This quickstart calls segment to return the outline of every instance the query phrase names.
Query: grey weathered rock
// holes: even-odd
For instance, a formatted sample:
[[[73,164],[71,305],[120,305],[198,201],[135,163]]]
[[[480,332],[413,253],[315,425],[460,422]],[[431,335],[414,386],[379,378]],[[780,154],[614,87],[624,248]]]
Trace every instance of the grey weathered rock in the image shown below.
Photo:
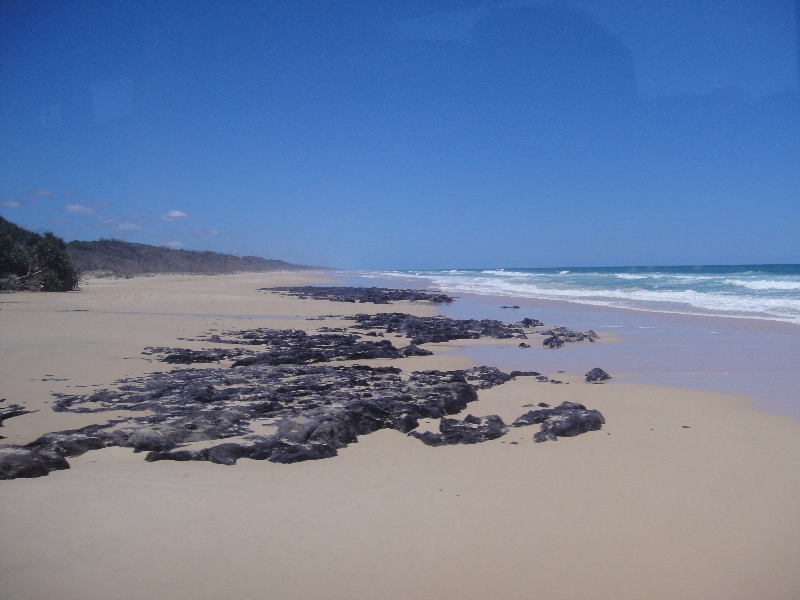
[[[388,333],[400,333],[411,339],[411,343],[417,345],[425,343],[445,342],[458,339],[477,339],[483,337],[490,337],[496,339],[508,339],[514,337],[525,338],[525,332],[520,324],[510,324],[495,320],[453,319],[441,316],[427,317],[419,317],[403,313],[379,313],[374,315],[360,314],[347,318],[356,321],[352,329],[380,329]]]
[[[43,476],[54,470],[68,469],[69,465],[66,459],[51,451],[42,451],[19,446],[0,446],[0,480],[20,478],[30,478]]]
[[[462,420],[442,418],[440,422],[440,433],[425,432],[421,433],[413,432],[409,434],[430,446],[436,446],[460,444],[473,444],[499,438],[508,433],[508,429],[498,415],[492,415],[481,417],[468,415]]]
[[[534,424],[541,424],[541,429],[533,437],[534,442],[556,441],[558,437],[572,437],[586,432],[600,429],[605,422],[604,418],[598,410],[589,410],[582,404],[570,402],[564,402],[555,408],[546,408],[530,411],[519,417],[512,423],[513,427],[528,426]]]
[[[406,433],[416,428],[421,418],[439,418],[462,411],[477,398],[476,391],[507,382],[511,376],[489,366],[457,371],[418,371],[404,377],[395,367],[296,365],[269,366],[256,365],[230,369],[182,369],[119,381],[116,390],[100,390],[88,395],[57,395],[56,411],[94,413],[123,410],[145,413],[141,416],[78,429],[46,434],[30,444],[7,451],[2,467],[5,478],[43,475],[56,468],[69,468],[65,459],[95,449],[113,446],[129,447],[138,452],[148,452],[147,460],[199,460],[231,465],[240,457],[288,463],[336,456],[337,450],[378,429],[389,428]],[[270,417],[278,427],[276,433],[267,436],[253,434],[252,421]],[[180,447],[195,441],[230,440],[198,451]]]
[[[455,298],[439,293],[433,293],[422,290],[382,288],[374,287],[301,286],[303,287],[286,287],[260,288],[260,290],[280,293],[305,299],[309,298],[339,302],[386,304],[397,301],[424,301],[436,304],[449,303],[453,302]]]
[[[597,366],[589,371],[586,375],[586,382],[593,383],[600,383],[608,380],[612,377],[606,372]]]
[[[565,327],[556,327],[549,330],[538,332],[547,338],[543,342],[543,346],[554,349],[563,347],[565,343],[569,343],[585,341],[593,342],[600,337],[592,330],[585,332],[578,332],[570,330]]]

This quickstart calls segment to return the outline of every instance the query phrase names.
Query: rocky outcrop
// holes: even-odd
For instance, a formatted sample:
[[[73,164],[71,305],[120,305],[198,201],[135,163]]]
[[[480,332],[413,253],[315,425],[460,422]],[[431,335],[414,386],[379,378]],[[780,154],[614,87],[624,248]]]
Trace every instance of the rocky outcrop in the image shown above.
[[[16,404],[10,404],[2,409],[0,412],[0,427],[4,426],[3,425],[3,421],[8,419],[30,413],[31,411],[26,410],[23,406]],[[0,399],[0,402],[4,402],[6,399]]]
[[[528,339],[521,323],[511,324],[495,320],[454,319],[442,316],[420,317],[403,313],[379,313],[374,315],[360,314],[347,318],[356,322],[352,329],[368,330],[379,329],[387,333],[396,333],[411,338],[411,343],[417,345],[425,343],[445,342],[460,339],[477,339],[483,337],[490,337],[496,339],[507,339],[511,338]]]
[[[601,383],[612,378],[607,372],[598,367],[597,367],[592,369],[585,375],[587,383]]]
[[[413,432],[409,434],[429,446],[437,446],[459,444],[473,444],[495,439],[504,436],[509,430],[498,415],[492,415],[481,417],[468,415],[462,420],[442,418],[439,425],[440,433],[436,434],[431,432]]]
[[[590,330],[587,332],[578,332],[570,330],[565,327],[556,327],[546,331],[538,332],[547,338],[543,342],[543,346],[551,349],[555,349],[563,347],[565,343],[571,343],[584,341],[595,342],[599,337],[594,331]]]
[[[450,303],[455,299],[444,294],[427,292],[422,290],[404,289],[396,289],[372,287],[365,288],[361,287],[301,286],[303,287],[286,287],[260,288],[260,291],[266,291],[279,293],[305,299],[327,300],[337,302],[387,304],[397,301],[423,301],[435,304]]]
[[[430,350],[420,348],[413,344],[397,349],[390,340],[362,340],[359,335],[339,333],[321,334],[309,334],[302,330],[255,329],[224,332],[224,337],[214,334],[203,339],[208,342],[254,346],[266,346],[267,350],[260,352],[238,348],[228,349],[224,348],[196,350],[163,347],[147,348],[143,354],[154,355],[159,361],[171,364],[186,364],[218,362],[222,360],[234,360],[233,367],[263,364],[275,366],[285,364],[308,364],[334,361],[385,358],[396,359],[411,356],[425,356],[433,354]]]
[[[220,348],[212,349],[194,350],[182,348],[154,347],[148,347],[141,353],[144,355],[155,356],[158,361],[170,364],[183,364],[210,363],[219,362],[223,360],[233,360],[245,357],[255,356],[256,352],[242,349],[226,349]]]
[[[339,366],[257,365],[231,369],[180,369],[117,382],[116,389],[99,391],[86,395],[56,395],[55,411],[89,413],[125,410],[144,413],[140,417],[112,420],[106,424],[47,434],[24,447],[6,447],[0,461],[0,472],[4,478],[46,475],[50,470],[69,467],[65,459],[91,450],[113,446],[129,447],[138,452],[148,452],[147,460],[200,460],[232,465],[240,457],[286,463],[330,457],[361,436],[386,427],[407,433],[418,427],[419,418],[436,419],[460,412],[478,397],[476,392],[511,380],[511,375],[490,367],[453,371],[418,371],[405,376],[395,367]],[[266,436],[255,433],[257,421],[273,423],[276,432]],[[223,442],[203,449],[180,448],[194,442],[218,441]]]
[[[41,451],[19,446],[0,446],[0,480],[20,478],[28,478],[44,476],[50,472],[56,470],[69,469],[69,464],[65,458],[53,452]]]
[[[588,409],[582,404],[570,402],[564,402],[555,408],[544,408],[530,411],[519,417],[512,423],[512,427],[518,427],[541,424],[540,431],[533,436],[534,442],[556,441],[558,437],[573,437],[589,431],[598,430],[606,423],[600,411]]]

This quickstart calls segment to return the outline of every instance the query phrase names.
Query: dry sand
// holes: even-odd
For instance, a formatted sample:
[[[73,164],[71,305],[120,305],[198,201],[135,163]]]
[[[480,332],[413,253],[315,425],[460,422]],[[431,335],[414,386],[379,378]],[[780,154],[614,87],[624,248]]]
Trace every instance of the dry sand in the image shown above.
[[[800,421],[757,411],[745,397],[616,382],[588,386],[575,372],[557,376],[570,385],[541,384],[522,378],[484,392],[467,410],[474,414],[499,414],[508,422],[526,410],[522,404],[573,400],[601,410],[608,424],[600,431],[544,444],[532,444],[533,427],[514,430],[502,439],[477,445],[432,448],[392,430],[365,436],[332,459],[287,465],[242,460],[233,468],[208,463],[144,462],[144,455],[113,447],[70,459],[72,468],[43,478],[0,482],[0,599],[9,600],[322,598],[331,599],[457,598],[638,599],[642,598],[797,599],[800,589]],[[314,329],[321,323],[304,320],[310,315],[379,312],[387,307],[295,300],[255,291],[259,287],[297,284],[326,277],[306,273],[196,277],[165,277],[91,281],[82,292],[66,294],[17,294],[0,296],[0,397],[40,412],[10,419],[0,431],[6,443],[25,443],[46,432],[85,425],[98,415],[65,415],[49,411],[50,391],[77,392],[76,385],[108,385],[116,379],[166,368],[139,354],[145,346],[203,346],[176,340],[216,328],[287,327]],[[394,362],[403,369],[470,367],[469,359],[451,352]],[[394,310],[431,315],[430,307],[406,304]]]

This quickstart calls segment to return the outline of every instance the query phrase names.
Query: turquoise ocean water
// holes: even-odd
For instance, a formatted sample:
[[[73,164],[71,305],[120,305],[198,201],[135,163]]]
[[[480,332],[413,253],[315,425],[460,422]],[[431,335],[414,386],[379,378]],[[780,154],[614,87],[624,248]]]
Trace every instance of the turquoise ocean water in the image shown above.
[[[581,304],[641,310],[653,312],[710,315],[783,321],[800,324],[800,265],[732,265],[734,266],[559,268],[547,269],[515,268],[460,270],[401,271],[372,273],[381,278],[425,279],[434,287],[453,294],[470,293],[495,296],[567,301]]]

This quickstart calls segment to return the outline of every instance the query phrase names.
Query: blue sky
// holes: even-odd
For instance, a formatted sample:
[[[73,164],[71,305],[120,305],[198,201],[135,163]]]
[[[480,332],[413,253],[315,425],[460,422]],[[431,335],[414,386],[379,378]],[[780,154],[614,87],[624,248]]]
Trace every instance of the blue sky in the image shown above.
[[[51,230],[69,240],[114,237],[130,241],[256,255],[302,263],[357,269],[583,266],[800,262],[800,101],[795,0],[589,1],[564,3],[440,1],[354,2],[60,2],[0,0],[0,215],[36,231]]]

